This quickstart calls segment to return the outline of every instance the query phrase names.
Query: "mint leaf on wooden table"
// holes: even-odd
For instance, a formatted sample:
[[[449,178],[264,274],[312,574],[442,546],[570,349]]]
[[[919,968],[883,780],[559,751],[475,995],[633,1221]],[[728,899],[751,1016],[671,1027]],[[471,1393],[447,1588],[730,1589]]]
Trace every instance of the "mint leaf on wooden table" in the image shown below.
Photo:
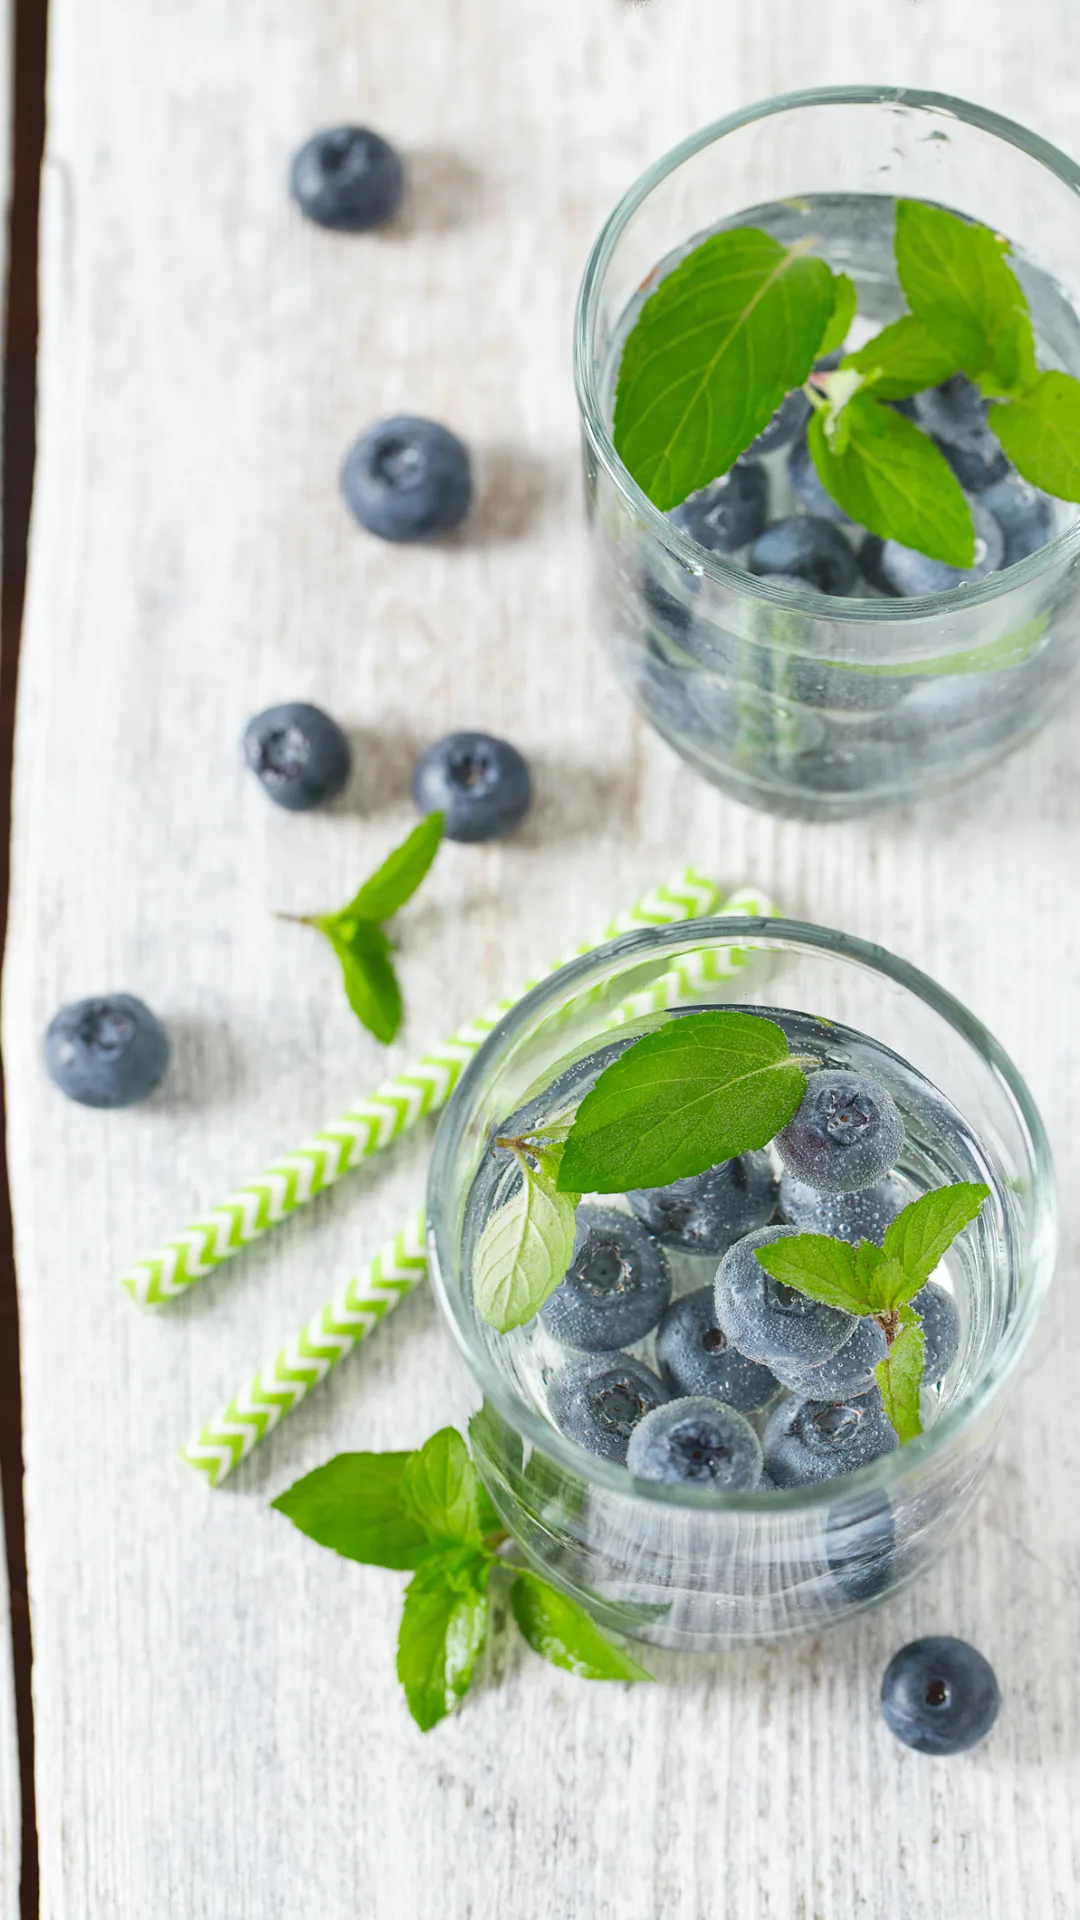
[[[903,291],[914,314],[955,357],[956,364],[987,393],[999,395],[1021,394],[1036,376],[1034,340],[1025,294],[1006,260],[1008,243],[985,227],[921,201],[901,200],[897,203],[895,245],[897,269]]]
[[[841,371],[852,368],[864,373],[876,397],[883,400],[905,398],[945,382],[958,371],[958,363],[953,353],[936,338],[914,314],[907,314],[886,327],[854,353],[847,355],[841,363]]]
[[[900,1330],[892,1341],[885,1356],[875,1367],[875,1376],[881,1393],[885,1413],[902,1444],[921,1433],[920,1393],[925,1363],[925,1336],[919,1316],[910,1306],[899,1308]]]
[[[834,309],[833,277],[826,263],[809,256],[810,239],[786,249],[760,229],[740,228],[714,235],[686,256],[644,303],[624,346],[616,388],[613,428],[615,447],[631,474],[656,506],[666,511],[728,470],[768,421],[788,392],[806,380]]]
[[[1006,404],[993,405],[987,422],[1020,473],[1031,484],[1059,498],[1075,502],[1080,500],[1080,383],[1068,374],[1052,371],[1039,374],[1023,396]]]
[[[807,1089],[801,1063],[790,1055],[786,1036],[776,1023],[758,1015],[736,1011],[713,1011],[677,1017],[632,1045],[602,1073],[578,1109],[559,1170],[559,1188],[583,1192],[624,1192],[634,1188],[663,1186],[769,1142],[793,1116]]]
[[[521,1152],[522,1183],[516,1193],[489,1217],[480,1236],[472,1266],[473,1300],[480,1318],[503,1334],[524,1324],[536,1314],[566,1275],[573,1249],[579,1192],[558,1191],[551,1166],[531,1167]]]
[[[833,275],[833,310],[824,334],[819,343],[814,358],[819,359],[841,348],[846,338],[856,311],[858,295],[856,286],[847,274],[841,272]]]
[[[409,1457],[401,1481],[401,1494],[435,1546],[481,1546],[477,1475],[464,1441],[456,1430],[448,1426],[434,1433],[426,1443]]]
[[[443,836],[445,815],[439,811],[426,816],[401,844],[362,886],[349,904],[340,910],[339,918],[383,922],[393,916],[413,895],[431,867]]]
[[[491,1556],[462,1547],[442,1554],[420,1567],[407,1587],[398,1638],[397,1671],[413,1718],[422,1731],[428,1731],[455,1708],[468,1689],[486,1636],[489,1610],[487,1587],[491,1568]]]
[[[510,1588],[510,1602],[516,1623],[529,1645],[545,1660],[580,1677],[595,1680],[651,1681],[653,1676],[620,1647],[606,1638],[586,1611],[566,1595],[530,1573],[519,1573]]]
[[[826,490],[850,517],[884,539],[892,539],[955,567],[969,568],[975,560],[975,531],[969,504],[947,460],[930,439],[911,422],[864,391],[855,392],[844,409],[846,435],[840,451],[830,449],[823,414],[816,411],[809,424],[808,443],[814,467]]]
[[[321,1545],[349,1559],[397,1570],[413,1570],[432,1553],[431,1536],[401,1489],[405,1471],[413,1456],[408,1452],[340,1454],[300,1479],[270,1503],[302,1532]]]

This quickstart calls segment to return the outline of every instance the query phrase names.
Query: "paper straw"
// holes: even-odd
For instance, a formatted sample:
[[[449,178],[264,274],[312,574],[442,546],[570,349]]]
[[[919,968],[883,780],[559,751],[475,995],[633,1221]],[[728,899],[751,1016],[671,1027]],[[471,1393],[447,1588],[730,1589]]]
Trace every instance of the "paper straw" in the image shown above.
[[[372,1261],[339,1288],[332,1297],[182,1449],[182,1455],[215,1488],[385,1315],[427,1274],[423,1211],[382,1248]],[[667,1007],[739,972],[748,963],[752,946],[703,951],[684,956],[647,989],[622,1003],[612,1014],[612,1024],[622,1024]],[[770,918],[777,911],[768,897],[748,888],[735,893],[723,904],[722,915]]]
[[[139,1305],[157,1305],[174,1298],[299,1209],[362,1162],[444,1105],[464,1068],[497,1022],[544,974],[488,1008],[438,1046],[389,1079],[310,1138],[134,1264],[120,1277],[123,1285]],[[667,885],[645,895],[592,941],[581,944],[547,968],[548,973],[620,934],[640,928],[672,924],[713,913],[721,900],[716,884],[688,866]]]

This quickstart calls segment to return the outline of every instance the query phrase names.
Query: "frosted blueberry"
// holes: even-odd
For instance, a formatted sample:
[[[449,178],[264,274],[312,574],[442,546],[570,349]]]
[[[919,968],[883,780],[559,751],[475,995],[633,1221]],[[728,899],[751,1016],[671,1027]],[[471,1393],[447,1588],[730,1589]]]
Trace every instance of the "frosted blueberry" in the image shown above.
[[[764,1464],[780,1487],[822,1482],[855,1470],[896,1449],[899,1441],[885,1414],[879,1390],[875,1389],[842,1403],[809,1401],[795,1396],[781,1402],[768,1419],[763,1439]]]
[[[930,1386],[939,1382],[955,1358],[958,1349],[960,1327],[958,1310],[953,1296],[938,1283],[930,1281],[913,1297],[910,1304],[922,1322],[925,1344],[924,1383]]]
[[[771,1220],[776,1206],[777,1184],[769,1156],[764,1152],[748,1152],[696,1175],[674,1181],[664,1188],[629,1191],[626,1198],[650,1231],[664,1246],[686,1253],[707,1255],[723,1253],[737,1238]]]
[[[970,502],[975,531],[975,562],[970,569],[962,569],[929,557],[894,540],[874,544],[877,536],[868,536],[860,550],[860,562],[864,575],[883,591],[896,597],[907,597],[944,592],[965,584],[979,581],[1002,567],[1005,547],[1004,535],[998,521],[979,500]]]
[[[308,703],[292,702],[269,708],[249,721],[244,737],[244,757],[270,799],[287,810],[310,810],[337,794],[346,784],[352,764],[348,739],[336,721],[319,708]]]
[[[875,1385],[875,1367],[886,1356],[887,1344],[883,1330],[871,1315],[856,1319],[855,1329],[836,1354],[816,1366],[802,1368],[780,1359],[773,1362],[773,1369],[782,1384],[801,1398],[825,1402],[842,1402],[870,1391]]]
[[[618,1463],[625,1462],[629,1437],[641,1418],[670,1399],[667,1389],[651,1370],[631,1357],[615,1352],[569,1363],[550,1379],[547,1389],[549,1410],[559,1429],[591,1453]]]
[[[768,512],[769,483],[765,469],[752,461],[739,460],[725,475],[691,496],[671,512],[670,518],[700,546],[711,551],[730,553],[757,537],[766,523]]]
[[[671,1276],[663,1250],[634,1215],[609,1208],[583,1204],[578,1210],[574,1250],[566,1277],[541,1310],[540,1317],[547,1331],[564,1344],[589,1352],[610,1352],[640,1340],[655,1327],[671,1296]]]
[[[899,1181],[891,1176],[850,1193],[825,1193],[785,1171],[780,1183],[780,1210],[785,1220],[803,1232],[820,1234],[857,1244],[863,1239],[882,1245],[887,1227],[907,1203],[907,1196]]]
[[[714,1287],[708,1286],[680,1297],[666,1309],[656,1333],[656,1362],[662,1378],[674,1394],[703,1395],[719,1400],[743,1413],[757,1412],[776,1396],[777,1379],[771,1370],[745,1357],[730,1344],[716,1323]]]
[[[667,1402],[644,1416],[631,1432],[627,1453],[627,1467],[635,1477],[672,1484],[697,1486],[732,1492],[751,1491],[757,1485],[762,1465],[761,1445],[753,1428],[743,1415],[721,1402],[705,1396],[691,1396]]]
[[[749,572],[761,576],[792,576],[822,593],[843,596],[852,594],[857,577],[855,557],[845,537],[831,521],[805,513],[780,520],[765,529],[753,543],[747,561]]]
[[[52,1081],[68,1098],[94,1108],[120,1108],[144,1099],[163,1078],[171,1049],[166,1031],[157,1016],[137,997],[122,992],[83,999],[62,1007],[52,1018],[44,1039],[44,1063]]]
[[[528,763],[513,744],[483,733],[462,730],[448,735],[425,750],[413,769],[411,785],[414,799],[420,813],[444,812],[446,838],[465,843],[477,843],[505,836],[520,824],[531,803],[532,787]]]
[[[291,165],[290,189],[302,212],[310,219],[329,229],[352,232],[364,231],[390,220],[396,212],[403,194],[404,174],[400,157],[385,139],[368,129],[347,125],[316,133],[299,149]]]
[[[749,447],[745,457],[753,459],[772,452],[792,439],[805,429],[811,414],[811,405],[801,388],[796,388],[787,395],[766,426]]]
[[[986,431],[988,402],[974,382],[965,375],[958,373],[938,387],[924,390],[914,396],[915,417],[922,429],[938,441],[961,445],[976,443]]]
[[[1037,551],[1052,538],[1054,530],[1054,511],[1050,499],[1015,473],[989,487],[982,497],[982,503],[994,516],[1002,530],[1004,537],[1003,567],[1008,567]]]
[[[455,528],[467,514],[473,493],[468,450],[452,432],[431,420],[409,416],[395,416],[370,427],[350,448],[341,471],[341,490],[353,515],[366,530],[390,542],[409,543],[435,538]]]
[[[792,1227],[776,1226],[759,1229],[737,1242],[724,1256],[715,1279],[715,1311],[717,1322],[731,1344],[747,1357],[773,1369],[778,1361],[814,1366],[834,1355],[854,1331],[854,1316],[815,1301],[770,1276],[757,1259],[757,1250],[798,1231]]]
[[[902,1743],[928,1755],[949,1756],[972,1747],[989,1732],[999,1713],[1001,1697],[995,1674],[983,1655],[968,1643],[950,1636],[930,1636],[909,1643],[895,1654],[884,1672],[881,1689],[881,1711],[888,1727]]]
[[[896,1163],[904,1141],[903,1120],[890,1093],[865,1076],[844,1069],[816,1071],[810,1075],[805,1096],[792,1121],[776,1137],[775,1144],[788,1171],[807,1184],[829,1194],[849,1193],[874,1183]]]

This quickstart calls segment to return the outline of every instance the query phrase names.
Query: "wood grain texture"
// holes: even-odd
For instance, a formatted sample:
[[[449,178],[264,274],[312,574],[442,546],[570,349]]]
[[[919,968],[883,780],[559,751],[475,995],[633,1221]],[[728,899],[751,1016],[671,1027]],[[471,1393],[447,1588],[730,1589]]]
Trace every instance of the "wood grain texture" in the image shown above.
[[[922,82],[967,93],[1073,143],[1080,16],[1067,0],[1042,0],[1037,22],[1013,0],[835,0],[736,7],[682,0],[629,9],[613,0],[306,0],[53,0],[40,453],[18,734],[14,897],[3,1014],[21,1296],[43,1911],[49,1920],[182,1914],[185,1920],[514,1915],[514,1920],[863,1920],[1068,1920],[1080,1910],[1079,1419],[1067,1329],[1080,1219],[1075,877],[1080,821],[1075,710],[999,773],[942,805],[848,826],[803,827],[752,815],[694,780],[617,695],[587,630],[569,336],[575,285],[596,226],[641,166],[706,118],[788,86],[842,79]],[[392,1673],[400,1579],[323,1555],[267,1509],[270,1496],[336,1449],[412,1444],[457,1410],[432,1299],[419,1292],[214,1496],[175,1457],[185,1435],[394,1227],[420,1194],[426,1142],[409,1141],[156,1318],[140,1317],[114,1283],[125,1261],[375,1080],[383,1058],[352,1021],[316,938],[268,914],[336,905],[412,820],[406,776],[418,746],[459,723],[508,733],[534,761],[539,799],[524,833],[503,848],[450,848],[401,929],[410,1050],[686,858],[769,887],[791,911],[882,940],[957,991],[1015,1052],[1051,1125],[1065,1196],[1063,1273],[981,1517],[931,1578],[859,1623],[815,1641],[712,1659],[660,1660],[654,1689],[588,1688],[504,1638],[461,1718],[424,1738],[408,1722]],[[414,554],[384,547],[353,528],[335,493],[338,462],[354,431],[398,408],[445,419],[478,451],[480,505],[463,539]],[[64,1105],[38,1066],[41,1028],[61,1000],[117,986],[145,995],[171,1026],[176,1062],[160,1094],[130,1113],[99,1115]],[[970,1636],[996,1664],[1008,1703],[993,1739],[968,1759],[935,1763],[899,1748],[875,1711],[880,1672],[896,1645],[926,1629]],[[314,126],[357,116],[407,150],[412,188],[399,230],[352,242],[303,226],[283,191],[290,151]],[[241,765],[237,740],[252,711],[288,697],[319,700],[354,730],[357,778],[328,814],[291,818],[269,806]]]

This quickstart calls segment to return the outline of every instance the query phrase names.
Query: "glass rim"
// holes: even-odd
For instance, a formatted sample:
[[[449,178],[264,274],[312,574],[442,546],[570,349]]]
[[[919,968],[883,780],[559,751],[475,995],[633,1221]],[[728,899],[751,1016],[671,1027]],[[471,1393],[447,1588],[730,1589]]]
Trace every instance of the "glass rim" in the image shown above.
[[[656,539],[682,564],[697,574],[763,603],[820,619],[868,625],[913,621],[989,603],[1028,585],[1080,552],[1080,517],[1033,554],[979,581],[930,594],[879,600],[828,596],[770,583],[697,544],[654,505],[633,479],[616,451],[596,387],[590,351],[602,281],[618,241],[634,213],[668,176],[706,147],[752,123],[804,106],[899,105],[938,111],[995,136],[1045,167],[1080,199],[1080,166],[1048,141],[1013,120],[955,96],[907,86],[845,85],[803,89],[762,99],[710,123],[672,147],[640,175],[624,193],[602,227],[589,254],[579,290],[574,323],[573,363],[579,413],[593,452],[620,493]],[[958,638],[956,651],[966,650]]]
[[[1001,1390],[1026,1346],[1053,1276],[1057,1213],[1053,1158],[1043,1123],[1022,1075],[989,1030],[954,996],[919,969],[879,945],[811,923],[785,919],[718,915],[624,934],[572,960],[532,988],[494,1026],[466,1068],[439,1121],[430,1162],[427,1192],[427,1232],[432,1286],[444,1318],[482,1395],[520,1436],[576,1478],[628,1499],[640,1499],[666,1507],[719,1513],[791,1511],[888,1487],[964,1431]],[[448,1192],[468,1100],[495,1060],[539,1009],[580,993],[585,976],[617,959],[641,958],[689,943],[699,947],[711,944],[801,947],[855,962],[902,987],[934,1011],[980,1056],[1006,1094],[1020,1120],[1032,1167],[1034,1216],[1049,1222],[1052,1255],[1035,1271],[1008,1328],[979,1378],[924,1433],[866,1466],[826,1482],[760,1492],[726,1494],[635,1480],[624,1466],[584,1452],[514,1393],[489,1357],[474,1314],[459,1285],[450,1294],[443,1275],[459,1265],[442,1196]]]

